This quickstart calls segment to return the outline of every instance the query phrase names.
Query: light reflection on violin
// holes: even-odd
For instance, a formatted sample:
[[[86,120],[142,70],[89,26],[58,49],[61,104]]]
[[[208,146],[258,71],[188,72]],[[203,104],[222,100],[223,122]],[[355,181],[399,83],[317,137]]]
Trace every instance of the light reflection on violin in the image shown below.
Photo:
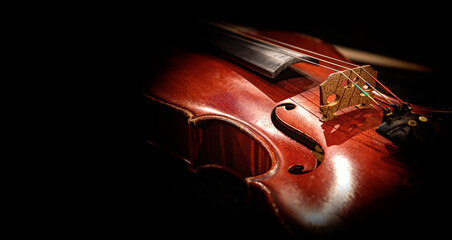
[[[324,227],[334,223],[340,220],[338,217],[338,212],[347,208],[350,199],[354,197],[354,188],[352,176],[353,169],[350,165],[349,161],[346,157],[338,155],[333,158],[332,171],[334,175],[334,183],[328,184],[332,187],[328,191],[327,195],[321,205],[315,208],[303,209],[309,213],[302,217],[303,221],[315,227]]]

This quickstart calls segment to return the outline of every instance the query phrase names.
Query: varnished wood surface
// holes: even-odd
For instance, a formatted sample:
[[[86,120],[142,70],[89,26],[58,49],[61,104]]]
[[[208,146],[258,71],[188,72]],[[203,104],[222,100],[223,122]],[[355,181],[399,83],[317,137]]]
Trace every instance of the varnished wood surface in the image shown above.
[[[153,144],[187,162],[194,171],[204,168],[219,168],[230,172],[245,180],[249,187],[260,192],[267,202],[268,208],[281,225],[293,234],[301,234],[306,231],[320,232],[352,225],[368,212],[372,213],[398,197],[410,189],[415,181],[410,164],[402,152],[388,140],[377,134],[375,129],[381,121],[381,110],[374,106],[363,110],[349,109],[340,112],[339,117],[324,123],[320,122],[318,86],[331,72],[306,63],[298,63],[293,66],[306,76],[271,83],[260,76],[222,58],[203,51],[176,49],[162,63],[165,67],[146,76],[143,92],[153,106],[150,116],[151,122],[148,139]],[[315,38],[283,32],[269,31],[260,34],[346,60],[330,46]],[[321,164],[310,149],[283,133],[274,125],[271,114],[273,110],[279,120],[286,128],[319,144],[325,154]],[[293,174],[288,171],[294,165],[304,166],[300,174]],[[293,104],[294,108],[287,111],[281,104]],[[178,137],[179,127],[184,134],[182,138]],[[165,134],[167,128],[171,134]],[[164,132],[156,135],[156,131]]]

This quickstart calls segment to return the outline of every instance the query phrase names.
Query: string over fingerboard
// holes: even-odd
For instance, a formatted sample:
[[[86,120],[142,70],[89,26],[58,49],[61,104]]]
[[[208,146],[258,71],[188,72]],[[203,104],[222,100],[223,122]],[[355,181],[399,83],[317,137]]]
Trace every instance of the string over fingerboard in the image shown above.
[[[373,78],[376,78],[377,72],[368,65],[358,67],[333,73],[320,85],[320,111],[323,116],[319,119],[322,121],[326,121],[336,117],[335,113],[344,108],[351,106],[355,106],[360,109],[370,107],[370,101],[374,94],[372,90],[375,86],[376,82]],[[365,91],[369,96],[367,96],[361,91]],[[373,86],[371,88],[368,84]]]

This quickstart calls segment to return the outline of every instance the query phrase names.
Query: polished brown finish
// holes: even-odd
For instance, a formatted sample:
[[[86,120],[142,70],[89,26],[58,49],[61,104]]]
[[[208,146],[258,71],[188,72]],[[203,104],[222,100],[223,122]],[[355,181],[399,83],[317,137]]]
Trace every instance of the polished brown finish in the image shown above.
[[[251,189],[250,194],[257,191],[259,196],[264,196],[269,210],[279,223],[295,234],[312,231],[328,230],[347,225],[357,220],[362,213],[381,206],[383,199],[387,202],[412,185],[413,176],[404,153],[389,140],[377,134],[375,130],[381,122],[382,110],[374,105],[364,109],[350,107],[338,110],[334,119],[324,122],[318,120],[323,116],[319,111],[321,98],[319,86],[334,71],[304,62],[296,63],[291,68],[302,75],[275,82],[269,81],[260,75],[226,59],[200,50],[187,50],[177,48],[165,59],[161,59],[162,68],[157,72],[149,72],[142,92],[149,100],[149,119],[148,142],[157,147],[187,162],[193,171],[205,168],[219,168],[230,172],[243,179]],[[264,39],[271,42],[270,38],[346,61],[332,46],[310,36],[280,31],[261,31],[248,33],[254,37]],[[329,65],[323,61],[320,56],[320,64]]]

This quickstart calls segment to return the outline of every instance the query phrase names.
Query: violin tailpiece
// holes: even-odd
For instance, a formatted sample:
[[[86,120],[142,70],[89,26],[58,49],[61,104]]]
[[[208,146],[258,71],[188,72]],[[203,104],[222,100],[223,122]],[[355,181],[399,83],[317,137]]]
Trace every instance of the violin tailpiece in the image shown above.
[[[355,106],[360,109],[370,107],[370,98],[361,92],[351,81],[355,83],[365,91],[372,97],[374,94],[371,87],[366,84],[366,82],[375,87],[376,82],[372,77],[376,77],[377,72],[368,65],[363,66],[333,73],[320,85],[320,113],[322,114],[321,121],[327,121],[335,117],[335,113],[340,110],[351,106]]]

